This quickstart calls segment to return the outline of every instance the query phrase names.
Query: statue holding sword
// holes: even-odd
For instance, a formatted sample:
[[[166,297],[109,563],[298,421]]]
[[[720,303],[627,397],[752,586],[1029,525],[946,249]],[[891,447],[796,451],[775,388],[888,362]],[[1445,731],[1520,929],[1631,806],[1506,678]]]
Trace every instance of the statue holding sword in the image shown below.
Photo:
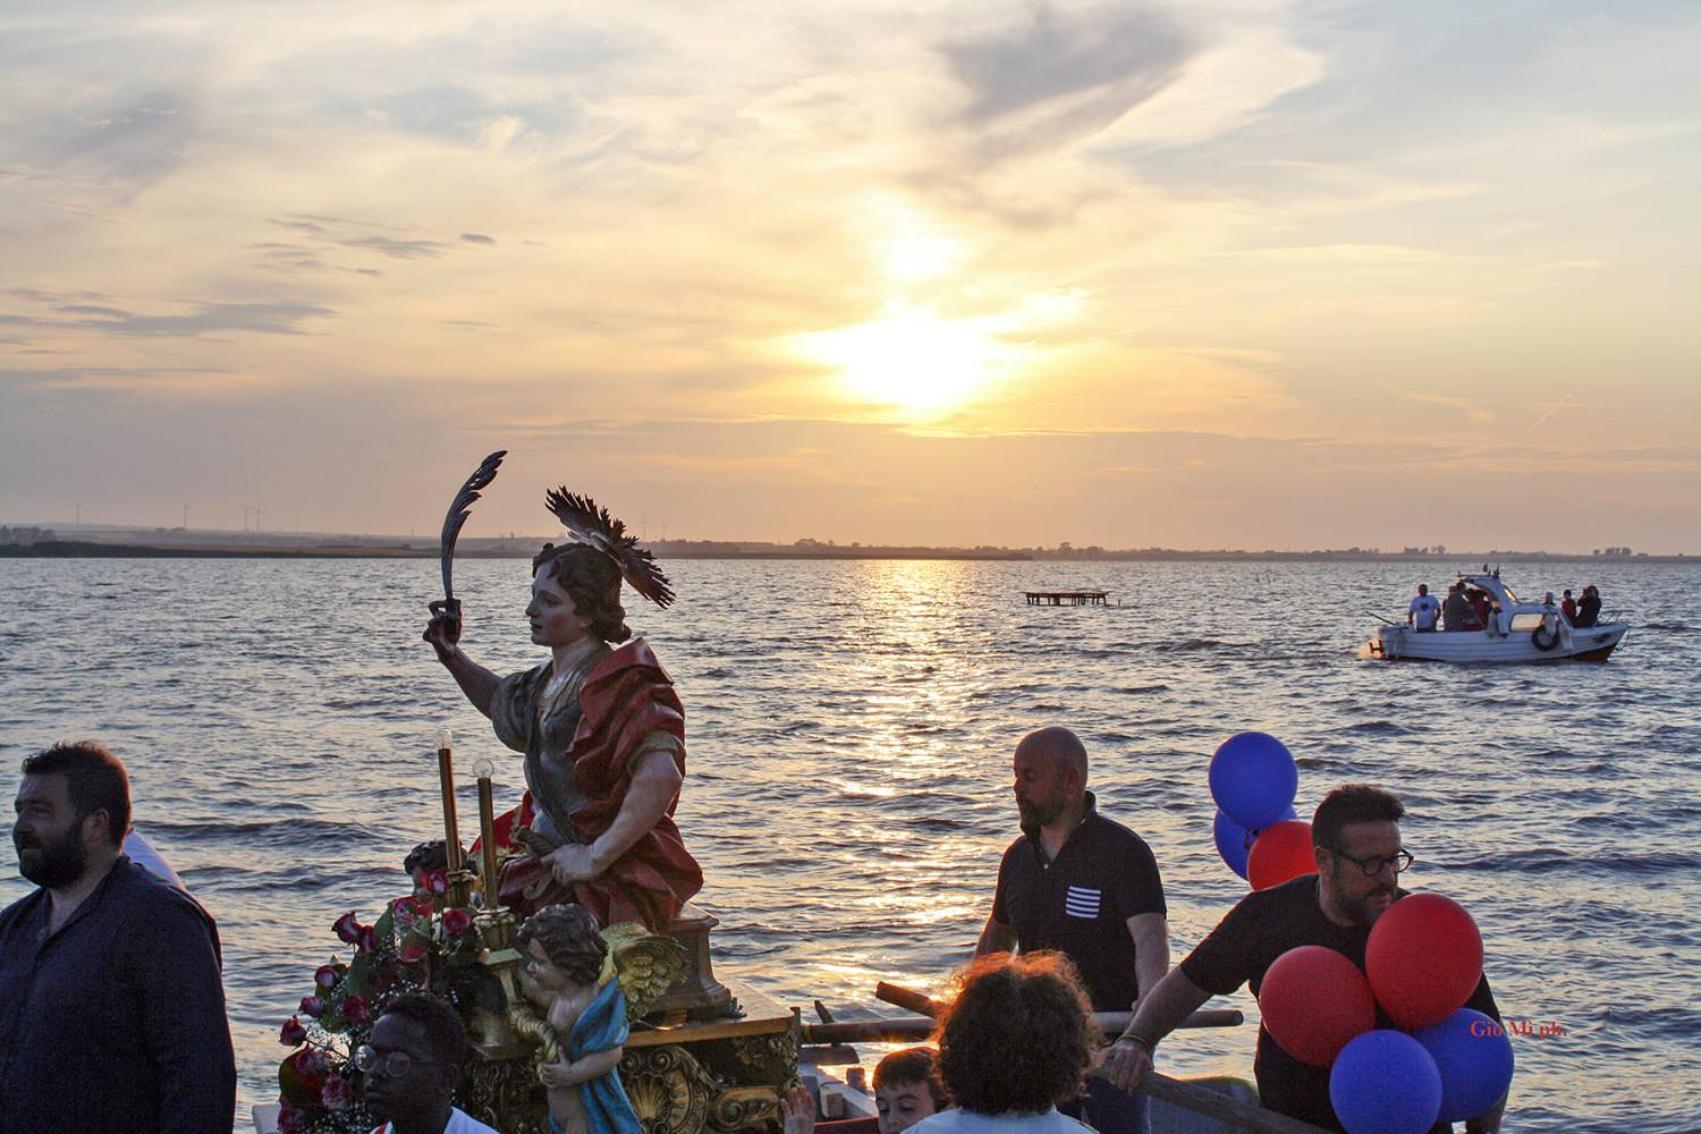
[[[462,610],[451,589],[453,545],[473,500],[494,478],[503,453],[488,457],[452,503],[443,533],[445,598],[428,604],[431,616],[423,635],[472,705],[491,720],[498,739],[523,755],[527,792],[512,823],[510,841],[526,850],[502,867],[499,899],[523,916],[549,904],[575,902],[591,910],[603,925],[633,920],[660,932],[702,884],[702,874],[673,821],[685,768],[683,708],[672,684],[647,642],[631,635],[620,600],[622,580],[662,608],[673,601],[672,590],[652,558],[608,511],[563,489],[549,492],[546,505],[574,537],[568,544],[546,544],[533,560],[531,597],[526,609],[533,643],[548,648],[551,656],[535,668],[503,677],[478,664],[461,648]]]

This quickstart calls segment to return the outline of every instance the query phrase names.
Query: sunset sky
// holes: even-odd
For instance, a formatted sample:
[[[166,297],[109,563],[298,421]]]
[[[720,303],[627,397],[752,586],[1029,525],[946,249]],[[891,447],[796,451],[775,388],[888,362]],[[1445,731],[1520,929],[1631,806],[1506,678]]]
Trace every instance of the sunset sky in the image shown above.
[[[593,495],[654,537],[960,544],[1240,547],[1405,546],[1701,551],[1701,5],[1542,3],[868,3],[20,3],[0,2],[0,521],[138,523],[240,528],[255,506],[266,529],[433,532],[457,483],[493,448],[513,453],[467,534],[552,531],[541,496],[557,483]]]

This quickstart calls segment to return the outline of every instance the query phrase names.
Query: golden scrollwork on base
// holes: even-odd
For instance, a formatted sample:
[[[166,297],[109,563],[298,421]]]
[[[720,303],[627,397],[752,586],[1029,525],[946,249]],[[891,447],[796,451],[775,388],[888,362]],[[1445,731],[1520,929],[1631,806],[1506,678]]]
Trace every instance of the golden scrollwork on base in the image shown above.
[[[765,1086],[733,1087],[721,1091],[714,1101],[709,1117],[709,1123],[715,1130],[732,1131],[756,1128],[772,1128],[780,1122],[779,1093],[776,1088]]]
[[[788,1086],[797,1079],[798,1047],[795,1035],[788,1031],[763,1035],[731,1038],[730,1045],[740,1071],[738,1078],[742,1081],[762,1083],[780,1087]]]
[[[720,1091],[713,1079],[682,1046],[662,1046],[649,1048],[628,1049],[620,1065],[621,1079],[646,1134],[698,1134],[707,1122],[711,1104]]]
[[[547,1100],[530,1060],[489,1061],[474,1059],[467,1065],[458,1093],[457,1104],[472,1117],[507,1134],[547,1134]]]

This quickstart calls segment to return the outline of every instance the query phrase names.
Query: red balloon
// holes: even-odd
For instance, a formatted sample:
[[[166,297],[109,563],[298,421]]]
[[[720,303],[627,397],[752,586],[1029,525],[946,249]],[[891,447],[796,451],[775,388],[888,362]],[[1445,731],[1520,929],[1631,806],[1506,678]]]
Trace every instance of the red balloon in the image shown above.
[[[1367,942],[1366,971],[1376,1000],[1393,1020],[1408,1031],[1438,1023],[1466,1004],[1482,975],[1483,946],[1479,930],[1468,913],[1458,903],[1435,893],[1416,893],[1400,899],[1377,919]]]
[[[1299,820],[1288,820],[1271,825],[1258,835],[1248,856],[1247,875],[1255,891],[1269,888],[1303,875],[1316,873],[1317,868],[1312,845],[1310,824]]]
[[[1265,1029],[1286,1052],[1302,1062],[1321,1068],[1329,1067],[1340,1050],[1354,1038],[1375,1028],[1375,1003],[1368,979],[1349,958],[1324,946],[1297,946],[1278,957],[1266,971],[1257,997]]]

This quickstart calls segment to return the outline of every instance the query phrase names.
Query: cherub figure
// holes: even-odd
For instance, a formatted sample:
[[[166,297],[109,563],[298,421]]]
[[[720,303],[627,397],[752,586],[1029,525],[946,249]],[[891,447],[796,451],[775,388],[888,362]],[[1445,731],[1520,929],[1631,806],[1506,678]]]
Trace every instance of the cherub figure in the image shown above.
[[[594,915],[583,906],[555,904],[540,909],[521,925],[513,944],[525,959],[520,974],[521,991],[542,1015],[546,1029],[538,1074],[547,1091],[550,1128],[557,1134],[641,1134],[641,1126],[617,1071],[628,1032],[626,1000],[607,960],[608,948]]]

